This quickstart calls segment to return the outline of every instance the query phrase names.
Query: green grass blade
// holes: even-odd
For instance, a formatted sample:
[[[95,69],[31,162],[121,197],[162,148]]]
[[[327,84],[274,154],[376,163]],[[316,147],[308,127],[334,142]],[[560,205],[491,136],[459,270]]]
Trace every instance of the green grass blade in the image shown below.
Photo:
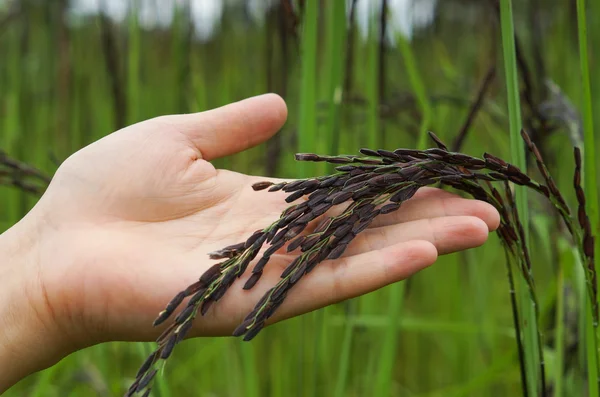
[[[379,94],[378,83],[379,62],[378,55],[378,31],[377,27],[375,9],[376,2],[370,2],[369,6],[367,51],[367,56],[366,65],[367,63],[366,95],[368,103],[367,124],[367,137],[366,141],[370,148],[378,149],[380,145]]]
[[[336,397],[342,397],[346,396],[346,385],[349,373],[352,342],[354,331],[354,321],[353,316],[345,316],[345,327],[342,342],[342,350],[340,356],[337,376],[335,384],[335,390],[333,396]],[[355,306],[356,302],[350,302],[351,305]]]
[[[554,389],[555,397],[563,397],[564,379],[564,359],[565,337],[565,325],[564,323],[565,307],[564,297],[565,299],[564,264],[562,258],[558,262],[557,283],[556,319],[555,332],[555,348],[556,360],[554,372]],[[561,257],[565,256],[564,252]],[[566,251],[567,255],[570,252]]]
[[[327,93],[328,107],[329,108],[327,116],[326,133],[329,138],[329,143],[327,148],[331,154],[338,153],[339,145],[341,114],[341,108],[343,92],[345,48],[344,44],[346,37],[346,14],[344,1],[336,1],[327,3],[328,7],[327,40],[327,54],[332,54],[326,67],[328,68],[325,81],[329,84]]]
[[[383,338],[382,346],[383,350],[379,359],[379,366],[375,381],[375,396],[387,396],[391,395],[391,387],[393,376],[393,367],[396,362],[396,358],[399,330],[399,322],[404,295],[405,285],[403,281],[390,287],[389,305],[388,310],[389,323]]]
[[[138,18],[139,0],[131,0],[128,17],[128,30],[129,34],[128,38],[127,67],[127,106],[128,112],[127,119],[128,125],[140,121],[140,83],[139,78],[141,61],[140,60],[141,53],[140,42],[140,31]]]
[[[398,45],[403,58],[405,67],[409,78],[410,84],[415,95],[420,109],[422,113],[421,127],[417,144],[417,148],[422,149],[427,147],[428,134],[427,133],[431,123],[432,110],[428,96],[411,47],[407,39],[403,34],[398,34],[397,39]]]
[[[305,4],[301,42],[301,63],[300,104],[298,126],[298,148],[300,152],[310,152],[315,150],[315,145],[317,141],[316,118],[315,105],[316,107],[316,59],[317,55],[318,7],[318,2],[314,1],[310,1]],[[309,172],[305,162],[298,162],[298,177],[306,177],[311,173],[316,172],[312,166]]]
[[[584,138],[584,186],[587,202],[587,211],[593,229],[598,235],[598,199],[595,152],[595,143],[590,79],[588,55],[586,11],[585,0],[577,0],[577,18],[580,64],[583,96],[582,107]],[[597,329],[594,325],[591,313],[587,312],[587,318],[586,335],[589,396],[596,397],[600,392],[600,383],[598,356]],[[596,237],[596,258],[599,252],[600,241]],[[600,266],[596,262],[596,270],[600,270]],[[587,307],[591,309],[592,305],[588,303]]]
[[[524,170],[526,169],[525,152],[520,132],[522,126],[520,104],[520,98],[516,60],[512,4],[512,0],[500,0],[500,7],[502,41],[506,78],[508,107],[510,131],[511,155],[512,161],[516,166]],[[539,342],[538,337],[536,310],[527,291],[526,283],[523,278],[519,278],[519,300],[522,316],[521,315],[527,380],[527,387],[531,396],[538,396],[539,382],[542,375],[538,369],[538,364],[543,358],[539,356],[537,348]],[[515,185],[516,203],[525,231],[525,240],[529,241],[529,220],[526,189]]]

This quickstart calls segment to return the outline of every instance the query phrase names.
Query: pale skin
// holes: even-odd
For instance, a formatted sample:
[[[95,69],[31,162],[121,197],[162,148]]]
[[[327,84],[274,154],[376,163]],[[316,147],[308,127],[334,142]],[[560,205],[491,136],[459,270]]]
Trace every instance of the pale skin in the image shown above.
[[[155,339],[166,326],[152,328],[153,320],[175,294],[193,282],[214,263],[206,254],[227,245],[243,241],[253,232],[274,222],[286,206],[284,193],[253,192],[251,184],[268,178],[215,169],[209,161],[244,150],[268,139],[281,128],[288,114],[284,101],[270,93],[202,113],[159,117],[122,129],[82,149],[63,163],[39,203],[16,225],[0,236],[0,347],[0,393],[29,374],[52,365],[70,353],[98,343],[115,340],[146,341]],[[434,263],[439,255],[479,246],[485,242],[489,232],[498,227],[499,217],[491,205],[432,188],[423,188],[396,213],[381,216],[349,246],[342,259],[324,262],[297,284],[272,320],[278,321],[381,288],[403,279]],[[241,289],[248,276],[244,275],[204,317],[197,317],[191,336],[229,335],[267,289],[273,286],[294,255],[281,252],[273,257],[258,284],[250,292]]]

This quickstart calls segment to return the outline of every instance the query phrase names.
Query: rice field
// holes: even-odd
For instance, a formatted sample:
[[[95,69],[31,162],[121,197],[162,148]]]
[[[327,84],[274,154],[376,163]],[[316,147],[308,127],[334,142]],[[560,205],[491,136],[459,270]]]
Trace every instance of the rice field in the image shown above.
[[[157,115],[202,111],[265,92],[277,92],[287,100],[289,120],[277,136],[257,148],[215,162],[218,167],[268,177],[303,178],[332,174],[336,163],[294,161],[295,152],[325,155],[358,154],[359,149],[432,148],[427,132],[432,130],[453,150],[478,156],[485,151],[511,162],[539,181],[544,179],[520,134],[523,126],[539,149],[550,174],[575,215],[581,202],[573,186],[573,145],[582,148],[581,176],[592,233],[599,235],[595,118],[600,112],[599,52],[600,26],[594,23],[600,4],[590,1],[524,1],[414,0],[406,10],[393,0],[303,1],[219,1],[220,13],[207,6],[210,0],[161,2],[127,0],[115,12],[113,1],[102,2],[105,14],[94,13],[75,1],[3,0],[0,9],[0,148],[9,156],[50,176],[71,153],[119,128]],[[237,338],[202,338],[181,342],[157,377],[153,395],[160,396],[504,396],[509,395],[598,396],[596,333],[586,283],[585,260],[565,230],[565,226],[543,197],[516,186],[515,202],[528,246],[538,305],[534,307],[527,283],[516,262],[507,268],[501,240],[494,234],[483,247],[439,258],[438,263],[409,279],[367,295],[265,328],[251,343]],[[78,351],[47,370],[31,375],[6,392],[5,396],[122,395],[133,381],[139,366],[154,348],[153,344],[113,342]],[[0,171],[0,230],[6,230],[32,207],[39,195],[26,186],[44,186],[43,176],[12,187]],[[512,269],[516,304],[511,303],[507,269]],[[514,307],[519,309],[519,332],[515,334]]]

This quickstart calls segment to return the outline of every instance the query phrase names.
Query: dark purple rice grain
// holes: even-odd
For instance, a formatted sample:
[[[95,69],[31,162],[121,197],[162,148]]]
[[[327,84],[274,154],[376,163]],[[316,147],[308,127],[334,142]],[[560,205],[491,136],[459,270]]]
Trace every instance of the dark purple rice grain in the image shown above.
[[[344,245],[346,245],[350,243],[356,236],[356,234],[351,231],[347,233],[347,234],[337,241],[337,244]]]
[[[177,324],[173,322],[166,328],[163,331],[160,335],[161,336],[157,337],[155,341],[160,344],[161,343],[163,343],[165,339],[169,336],[178,325],[179,324]]]
[[[285,268],[280,277],[282,278],[286,278],[296,267],[301,260],[301,258],[300,256],[296,258]]]
[[[506,175],[496,172],[490,172],[488,175],[491,177],[495,178],[497,180],[508,180],[508,178]]]
[[[183,323],[183,321],[187,320],[193,312],[194,312],[195,308],[194,306],[188,306],[180,312],[175,319],[175,323],[179,324]]]
[[[154,369],[145,375],[141,380],[138,385],[136,389],[136,392],[140,392],[145,389],[152,380],[156,374],[158,370]]]
[[[200,281],[204,283],[205,285],[209,285],[220,276],[220,274],[221,270],[220,270],[222,263],[217,263],[209,268],[207,271],[204,272],[200,278]]]
[[[351,232],[353,235],[357,235],[363,231],[369,226],[372,221],[371,219],[365,219],[353,226]]]
[[[277,301],[287,294],[287,292],[290,283],[289,280],[279,283],[274,289],[271,295],[271,299],[274,301]]]
[[[251,247],[252,245],[262,237],[266,234],[262,231],[258,231],[254,233],[249,237],[244,244],[244,247],[247,248]]]
[[[211,295],[211,299],[215,301],[219,301],[224,295],[227,291],[230,285],[225,283],[222,283],[219,287],[215,289],[215,290]]]
[[[347,233],[352,230],[353,224],[347,223],[337,228],[334,233],[333,232],[334,237],[338,237],[338,238],[342,237]]]
[[[298,268],[296,268],[294,272],[290,275],[289,282],[292,285],[299,281],[300,279],[304,274],[306,270],[307,264],[306,262],[302,263]]]
[[[288,203],[290,203],[298,199],[304,195],[305,194],[301,191],[297,191],[286,197],[285,201]]]
[[[594,239],[591,235],[587,234],[584,238],[583,246],[584,250],[584,253],[587,257],[592,258],[594,257]]]
[[[333,176],[326,178],[321,182],[320,187],[323,188],[331,187],[339,178],[336,176]]]
[[[256,264],[251,272],[254,273],[262,272],[265,266],[268,262],[270,258],[268,257],[263,256]]]
[[[285,183],[283,183],[276,184],[272,186],[267,190],[270,192],[275,192],[281,190],[287,183],[283,182]]]
[[[237,337],[244,335],[247,331],[249,326],[252,324],[253,320],[251,319],[245,319],[241,324],[236,327],[232,334],[232,336]]]
[[[287,251],[288,253],[293,251],[300,247],[303,242],[305,241],[306,237],[304,236],[299,236],[290,242],[287,247]]]
[[[202,316],[204,316],[208,311],[215,301],[209,298],[202,302],[200,311]]]
[[[325,160],[329,163],[334,164],[344,164],[351,163],[352,161],[352,159],[343,157],[330,157]]]
[[[155,320],[154,319],[153,326],[155,326],[155,327],[163,323],[169,318],[172,313],[165,310],[161,311]]]
[[[311,153],[298,153],[296,154],[295,155],[295,159],[298,161],[323,161],[323,159],[319,156],[315,154]]]
[[[273,182],[265,181],[260,181],[262,182],[257,182],[252,185],[252,187],[254,191],[258,191],[263,190],[273,185]]]
[[[196,304],[204,297],[206,290],[202,290],[204,291],[200,291],[193,295],[191,299],[188,301],[188,305],[194,305]]]
[[[286,234],[285,235],[285,239],[286,241],[291,239],[297,236],[298,235],[306,228],[307,224],[305,223],[298,223],[293,226],[294,227],[289,227]]]
[[[501,159],[497,157],[486,152],[486,153],[483,154],[484,160],[486,161],[486,165],[501,169],[503,169],[508,166],[508,163]]]
[[[383,157],[388,158],[394,160],[401,160],[400,156],[397,154],[388,150],[380,149],[376,151],[380,157]]]
[[[168,359],[168,358],[171,354],[176,343],[177,335],[173,334],[167,341],[163,348],[161,352],[160,358],[164,360]]]
[[[334,260],[339,258],[344,252],[347,247],[347,244],[339,244],[330,252],[327,258],[327,259]]]
[[[152,365],[156,359],[159,352],[157,351],[156,351],[151,354],[148,357],[144,362],[138,371],[135,377],[140,378],[143,374],[147,372]]]
[[[377,151],[370,149],[366,148],[363,148],[359,149],[359,152],[366,156],[379,157],[380,157],[379,153]]]
[[[253,339],[262,329],[264,326],[264,321],[260,323],[254,324],[247,332],[244,337],[243,340],[245,341],[249,341]]]
[[[308,250],[312,249],[316,243],[320,240],[321,236],[317,235],[311,235],[306,238],[301,245],[301,251],[305,252]]]
[[[372,197],[376,194],[370,189],[362,189],[356,192],[352,195],[352,199],[355,201]]]
[[[310,222],[315,219],[318,215],[316,215],[312,212],[308,212],[310,213],[305,214],[299,218],[298,218],[297,222],[301,224],[305,224]]]
[[[262,272],[256,272],[258,273],[253,273],[246,282],[243,287],[244,290],[248,290],[254,287],[255,285],[261,277],[262,276]]]
[[[318,205],[312,210],[312,213],[315,218],[322,215],[326,212],[332,207],[333,203],[322,203]]]
[[[320,193],[319,191],[320,194],[316,195],[308,200],[308,205],[310,208],[314,208],[316,205],[320,204],[327,198],[328,194],[327,192]]]
[[[337,171],[344,172],[349,172],[354,170],[358,168],[357,167],[352,165],[342,165],[344,166],[339,166],[335,168]]]
[[[396,203],[392,203],[394,204],[388,204],[383,206],[379,211],[380,214],[387,214],[397,210],[400,208],[400,204]]]
[[[286,234],[288,230],[289,229],[282,229],[278,231],[278,232],[273,238],[270,243],[271,243],[272,246],[274,245],[278,245],[278,243],[282,242],[282,240]],[[265,253],[266,256],[270,256],[270,254],[267,254]],[[275,251],[271,251],[267,250],[269,252],[273,252]],[[272,247],[271,248],[268,249],[272,249]]]

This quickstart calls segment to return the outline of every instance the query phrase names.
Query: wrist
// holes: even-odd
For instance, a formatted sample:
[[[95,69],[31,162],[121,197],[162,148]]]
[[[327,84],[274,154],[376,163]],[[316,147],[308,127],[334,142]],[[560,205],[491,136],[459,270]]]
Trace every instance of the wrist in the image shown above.
[[[32,225],[27,217],[0,236],[0,368],[3,368],[3,373],[0,377],[0,394],[25,376],[54,364],[64,355],[65,350],[58,337],[59,333],[51,314],[48,305],[44,303],[44,290],[40,275],[40,263],[39,244],[42,234],[38,228]]]

